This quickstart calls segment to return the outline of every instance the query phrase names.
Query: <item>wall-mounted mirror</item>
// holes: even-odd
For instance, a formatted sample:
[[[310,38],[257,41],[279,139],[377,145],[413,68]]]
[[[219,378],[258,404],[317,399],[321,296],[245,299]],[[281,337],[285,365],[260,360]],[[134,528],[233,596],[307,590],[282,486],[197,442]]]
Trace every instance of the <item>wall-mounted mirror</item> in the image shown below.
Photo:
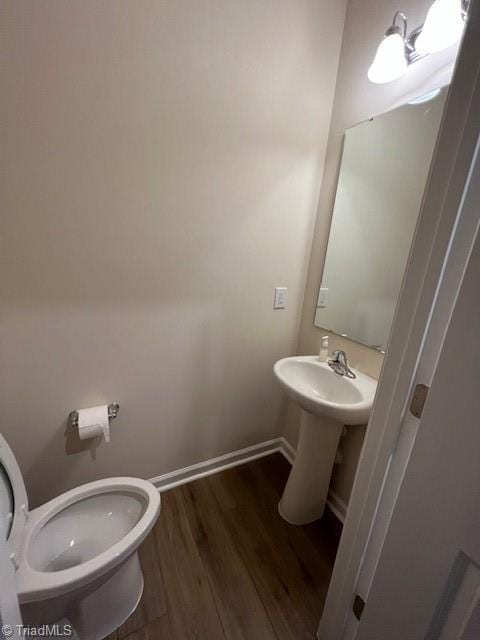
[[[326,256],[315,315],[315,325],[380,350],[385,349],[426,183],[446,97],[446,89],[442,89],[427,101],[412,101],[396,109],[346,130],[342,159]]]

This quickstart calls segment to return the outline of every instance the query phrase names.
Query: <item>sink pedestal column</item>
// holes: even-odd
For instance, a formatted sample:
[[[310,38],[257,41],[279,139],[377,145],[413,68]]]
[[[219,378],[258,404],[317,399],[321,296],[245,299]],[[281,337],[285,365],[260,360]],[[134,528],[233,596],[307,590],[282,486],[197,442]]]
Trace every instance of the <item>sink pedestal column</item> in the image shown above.
[[[298,446],[294,463],[278,507],[280,515],[288,522],[292,524],[306,524],[320,518],[324,512],[332,470],[339,442],[343,429],[343,425],[337,421],[330,418],[317,416],[301,410],[301,421]]]

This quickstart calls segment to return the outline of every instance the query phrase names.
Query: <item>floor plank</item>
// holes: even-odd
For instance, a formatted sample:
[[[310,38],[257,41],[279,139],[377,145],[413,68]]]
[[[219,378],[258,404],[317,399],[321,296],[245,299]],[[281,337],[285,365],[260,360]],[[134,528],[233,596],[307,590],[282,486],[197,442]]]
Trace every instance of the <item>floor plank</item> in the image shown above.
[[[166,614],[161,617],[148,623],[143,627],[137,631],[127,636],[126,640],[172,640],[168,614]]]
[[[321,615],[334,559],[330,548],[331,536],[320,527],[313,542],[307,532],[313,526],[303,527],[288,525],[278,514],[279,490],[267,487],[268,479],[261,471],[261,465],[246,465],[231,470],[227,482],[237,488],[237,507],[223,511],[223,517],[230,526],[231,535],[235,537],[246,562],[253,573],[258,590],[281,638],[290,638],[287,628],[297,637],[313,638]],[[284,622],[283,629],[277,628]],[[213,476],[211,482],[217,482]]]
[[[162,495],[162,512],[154,531],[157,548],[159,554],[167,602],[172,638],[177,639],[202,639],[223,640],[225,636],[206,571],[190,527],[181,487]]]
[[[320,521],[304,526],[289,525],[279,516],[277,507],[290,467],[281,454],[274,454],[176,488],[162,494],[162,509],[158,522],[140,550],[145,579],[145,591],[138,609],[108,640],[233,640],[314,640],[326,595],[341,530],[337,520],[328,512]]]
[[[276,636],[266,610],[258,596],[255,585],[250,576],[248,568],[236,546],[235,537],[230,535],[226,527],[226,523],[218,506],[210,484],[205,482],[194,482],[181,487],[191,528],[194,535],[196,544],[203,561],[217,605],[218,612],[227,638],[234,640],[275,640]]]

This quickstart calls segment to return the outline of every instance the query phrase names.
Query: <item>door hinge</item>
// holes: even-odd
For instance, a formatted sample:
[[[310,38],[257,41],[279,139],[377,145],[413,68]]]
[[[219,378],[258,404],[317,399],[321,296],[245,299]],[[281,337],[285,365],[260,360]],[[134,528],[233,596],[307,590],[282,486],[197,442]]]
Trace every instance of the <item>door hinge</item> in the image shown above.
[[[355,616],[358,621],[361,617],[366,604],[362,597],[357,594],[356,594],[353,602],[352,609]]]
[[[430,390],[429,386],[422,384],[417,384],[414,391],[411,402],[410,407],[410,413],[417,418],[421,418],[426,401]]]

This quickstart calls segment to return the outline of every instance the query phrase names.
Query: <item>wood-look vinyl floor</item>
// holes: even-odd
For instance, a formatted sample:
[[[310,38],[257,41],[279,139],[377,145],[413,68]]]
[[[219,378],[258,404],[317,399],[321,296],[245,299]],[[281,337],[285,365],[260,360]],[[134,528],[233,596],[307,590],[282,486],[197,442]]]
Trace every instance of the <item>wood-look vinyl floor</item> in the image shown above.
[[[322,520],[306,526],[290,526],[279,516],[276,508],[291,467],[279,453],[269,456],[184,485],[163,493],[161,514],[154,529],[139,549],[145,580],[144,594],[136,612],[107,640],[314,640],[332,570],[340,532],[339,523],[328,511]]]

